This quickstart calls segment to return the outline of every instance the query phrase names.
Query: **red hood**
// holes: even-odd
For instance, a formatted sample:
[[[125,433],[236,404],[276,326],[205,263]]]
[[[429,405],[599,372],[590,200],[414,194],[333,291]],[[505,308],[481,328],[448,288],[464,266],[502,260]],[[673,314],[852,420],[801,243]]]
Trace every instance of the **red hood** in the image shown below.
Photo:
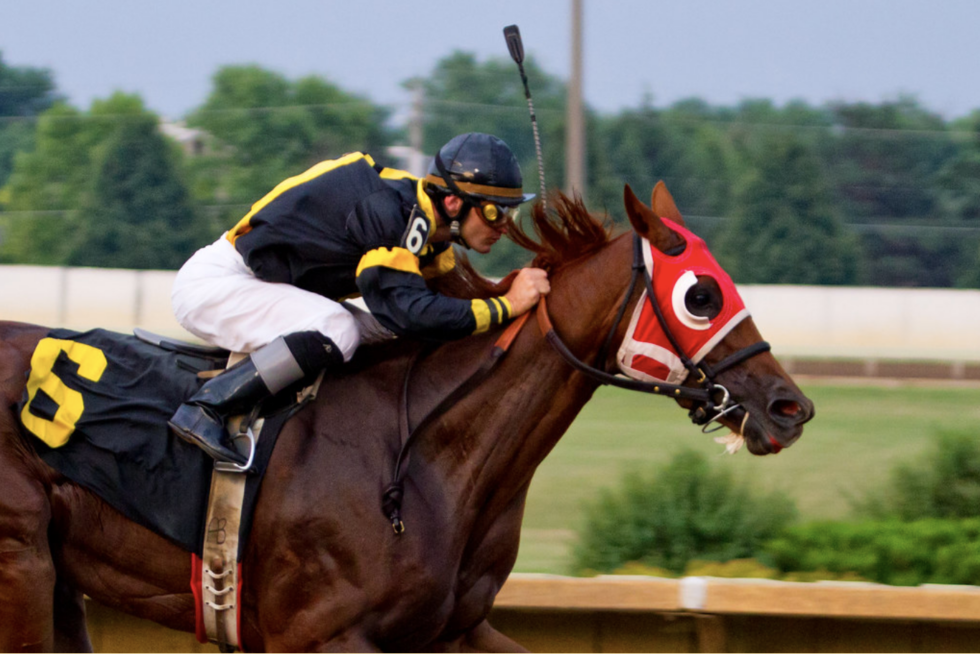
[[[712,256],[703,240],[679,225],[664,218],[663,223],[684,238],[687,247],[677,256],[667,256],[643,238],[642,242],[645,265],[651,277],[656,298],[671,332],[686,356],[697,363],[740,322],[749,315],[734,283]],[[635,379],[681,384],[688,372],[665,335],[644,291],[633,313],[628,332],[618,353],[619,366],[625,374]],[[696,281],[697,276],[713,277],[721,289],[723,300],[721,312],[713,319],[694,316],[684,306],[685,293]]]

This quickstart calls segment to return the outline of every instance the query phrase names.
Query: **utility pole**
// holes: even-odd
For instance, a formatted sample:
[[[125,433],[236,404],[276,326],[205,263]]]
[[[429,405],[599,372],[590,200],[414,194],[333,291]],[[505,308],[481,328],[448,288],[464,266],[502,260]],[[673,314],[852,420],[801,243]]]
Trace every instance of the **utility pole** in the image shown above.
[[[424,89],[421,80],[412,78],[405,86],[412,94],[411,108],[408,120],[408,145],[394,145],[387,148],[388,155],[399,161],[399,165],[412,175],[419,178],[423,177],[426,172],[427,157],[423,154],[423,127]]]
[[[566,129],[565,168],[565,193],[570,194],[577,192],[584,198],[586,190],[585,157],[585,134],[582,101],[582,8],[583,0],[570,0],[572,17],[571,36],[571,74],[568,87]]]
[[[425,157],[423,153],[423,117],[424,89],[421,80],[415,80],[412,88],[412,108],[409,126],[409,142],[412,152],[409,164],[409,172],[418,178],[425,175]]]

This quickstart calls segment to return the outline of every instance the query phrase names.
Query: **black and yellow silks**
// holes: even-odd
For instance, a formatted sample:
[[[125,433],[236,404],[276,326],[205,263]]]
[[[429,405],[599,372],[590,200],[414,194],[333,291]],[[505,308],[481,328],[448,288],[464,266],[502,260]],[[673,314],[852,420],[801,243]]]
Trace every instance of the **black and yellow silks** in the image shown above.
[[[510,318],[511,308],[504,298],[485,300],[460,300],[430,291],[424,279],[450,271],[456,264],[449,242],[429,243],[429,238],[436,228],[436,213],[422,181],[403,171],[377,166],[369,155],[353,152],[341,158],[320,163],[301,174],[284,181],[254,205],[251,210],[227,235],[254,274],[264,281],[289,284],[337,300],[362,294],[374,317],[397,334],[447,341],[483,331]]]

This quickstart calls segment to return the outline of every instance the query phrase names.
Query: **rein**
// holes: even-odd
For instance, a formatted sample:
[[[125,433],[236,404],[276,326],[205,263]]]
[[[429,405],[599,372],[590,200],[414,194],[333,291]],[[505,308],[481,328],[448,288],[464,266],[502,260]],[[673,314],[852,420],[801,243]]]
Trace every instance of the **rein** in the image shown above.
[[[406,371],[402,395],[400,426],[402,444],[395,464],[392,483],[387,486],[382,495],[382,511],[389,520],[395,534],[399,535],[405,531],[405,525],[401,518],[401,505],[404,493],[403,471],[408,459],[410,446],[418,435],[445,411],[467,394],[487,377],[508,350],[532,313],[527,312],[512,322],[495,342],[490,354],[476,371],[462,382],[421,420],[414,430],[410,427],[408,419],[408,386],[413,368],[419,357],[413,358]]]
[[[761,353],[771,351],[770,343],[759,341],[727,357],[713,366],[696,364],[680,348],[656,301],[651,278],[643,260],[641,238],[634,234],[634,257],[631,282],[612,326],[599,352],[598,363],[603,366],[616,331],[624,316],[642,272],[648,299],[665,334],[686,368],[694,375],[700,388],[665,383],[641,381],[610,373],[585,363],[576,357],[558,335],[548,313],[546,298],[542,295],[536,310],[537,322],[546,340],[569,365],[597,382],[631,390],[693,401],[699,404],[689,414],[693,422],[704,427],[739,407],[732,399],[728,390],[714,381],[717,375]],[[404,494],[403,478],[410,447],[418,435],[444,412],[484,380],[502,359],[531,315],[529,311],[510,324],[494,344],[489,356],[474,373],[464,380],[428,413],[413,430],[408,423],[408,384],[418,356],[414,357],[407,369],[403,386],[400,426],[402,444],[395,464],[392,483],[387,486],[382,495],[382,511],[389,520],[396,536],[406,531],[401,516],[401,506]]]

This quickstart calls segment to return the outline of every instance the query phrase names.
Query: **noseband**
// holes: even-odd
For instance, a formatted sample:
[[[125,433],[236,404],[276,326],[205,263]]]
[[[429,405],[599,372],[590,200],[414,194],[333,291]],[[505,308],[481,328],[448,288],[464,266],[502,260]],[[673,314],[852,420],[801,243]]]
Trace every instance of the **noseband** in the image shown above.
[[[657,302],[650,275],[644,263],[641,238],[634,233],[633,242],[634,259],[632,266],[631,282],[611,328],[599,352],[596,360],[603,368],[616,331],[625,314],[636,286],[642,275],[647,297],[663,331],[682,363],[694,377],[699,387],[693,387],[657,382],[648,382],[610,373],[581,361],[568,348],[557,333],[548,315],[545,298],[540,300],[537,311],[537,318],[547,340],[563,359],[575,369],[601,384],[680,399],[688,399],[697,403],[689,415],[694,423],[703,426],[703,431],[707,431],[708,425],[741,406],[732,400],[728,390],[714,379],[723,372],[757,355],[772,350],[767,341],[759,341],[727,357],[712,367],[705,363],[698,364],[691,360],[679,346]]]

